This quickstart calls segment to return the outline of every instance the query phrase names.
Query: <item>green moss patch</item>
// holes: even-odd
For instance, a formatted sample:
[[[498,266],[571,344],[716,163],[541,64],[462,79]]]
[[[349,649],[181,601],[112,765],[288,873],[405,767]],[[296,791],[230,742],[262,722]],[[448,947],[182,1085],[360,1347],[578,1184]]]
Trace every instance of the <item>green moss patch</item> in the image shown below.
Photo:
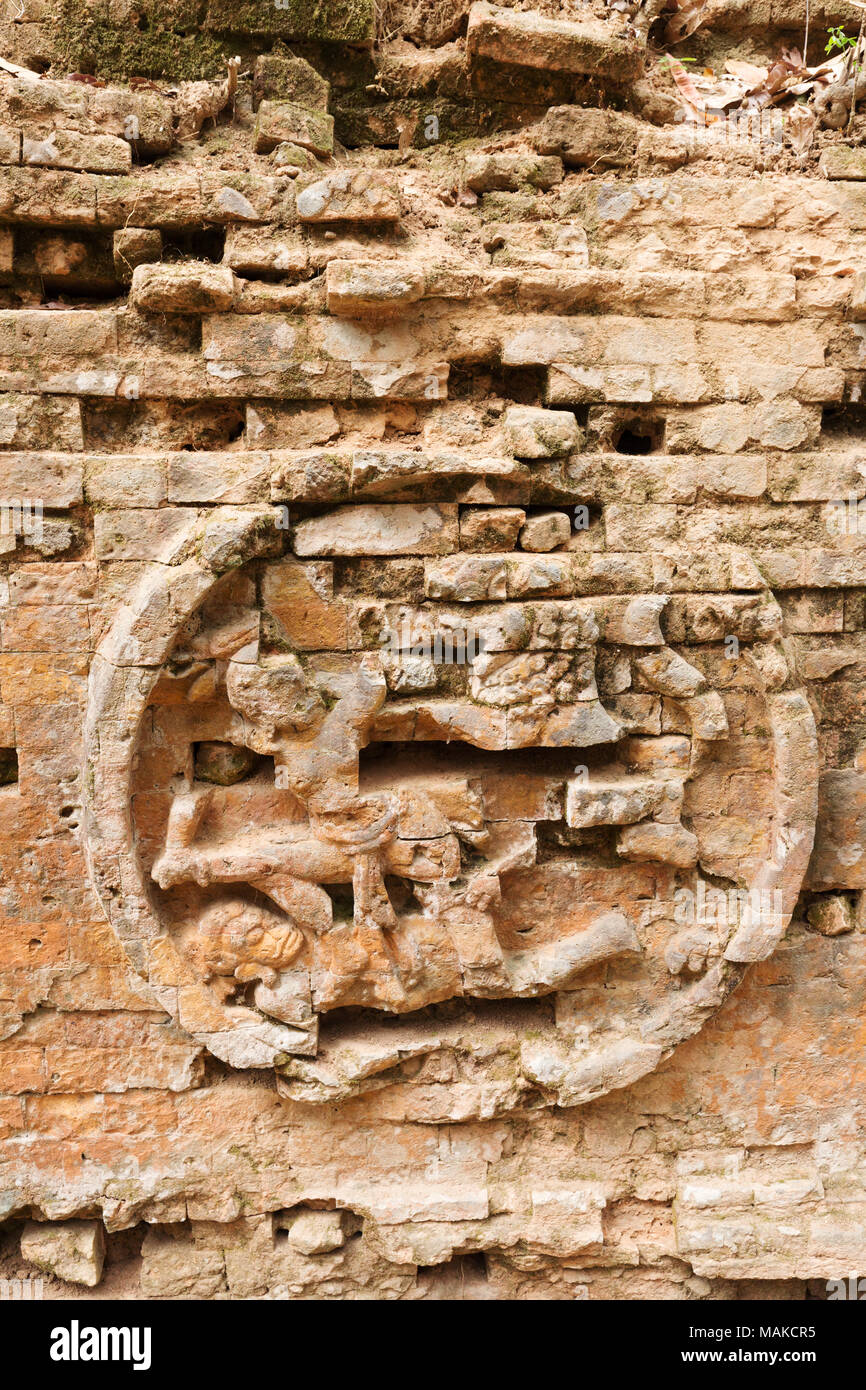
[[[225,74],[227,59],[234,53],[230,44],[211,35],[198,32],[194,16],[195,6],[182,4],[176,6],[158,3],[142,6],[140,28],[111,21],[107,2],[85,6],[78,0],[57,0],[51,9],[48,27],[55,37],[55,68],[61,73],[79,71],[112,80],[126,80],[134,76],[151,78],[169,77],[175,80],[194,80],[212,78]],[[183,27],[188,16],[189,31]]]
[[[274,0],[209,0],[205,25],[206,30],[224,33],[275,36],[294,41],[314,41],[371,44],[375,35],[376,13],[374,0],[286,0],[279,4]]]

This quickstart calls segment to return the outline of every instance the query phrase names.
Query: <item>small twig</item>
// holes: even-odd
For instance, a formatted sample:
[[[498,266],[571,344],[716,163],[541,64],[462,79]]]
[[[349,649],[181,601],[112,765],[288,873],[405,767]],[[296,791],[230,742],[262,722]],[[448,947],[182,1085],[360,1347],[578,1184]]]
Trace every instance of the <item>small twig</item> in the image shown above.
[[[856,108],[858,75],[862,65],[860,61],[864,30],[866,26],[866,10],[864,10],[861,20],[853,65],[851,103],[847,133],[849,139],[851,135]]]
[[[232,120],[234,120],[236,115],[238,76],[241,60],[239,56],[237,56],[228,60],[227,97],[231,112]]]
[[[803,53],[803,64],[804,68],[808,66],[808,61],[807,57],[810,25],[810,0],[806,0],[806,12],[805,31]]]

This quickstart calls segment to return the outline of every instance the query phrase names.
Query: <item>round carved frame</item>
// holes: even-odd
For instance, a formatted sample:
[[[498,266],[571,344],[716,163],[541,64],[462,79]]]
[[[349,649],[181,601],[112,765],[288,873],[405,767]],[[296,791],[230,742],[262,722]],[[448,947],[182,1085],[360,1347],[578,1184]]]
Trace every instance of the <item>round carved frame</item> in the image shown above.
[[[259,507],[221,507],[191,513],[188,526],[149,567],[102,640],[92,664],[85,729],[85,830],[89,868],[100,902],[134,969],[146,980],[163,1009],[212,1054],[236,1069],[276,1067],[279,1091],[293,1099],[321,1104],[409,1078],[421,1058],[437,1052],[472,1055],[472,1011],[439,1021],[407,1015],[356,1031],[338,1025],[323,1042],[315,1059],[291,1056],[295,1030],[242,1005],[222,1005],[195,974],[160,920],[138,852],[131,808],[132,769],[142,717],[180,626],[193,614],[222,574],[250,560],[274,554],[275,510]],[[527,1104],[577,1105],[629,1084],[655,1069],[680,1042],[698,1032],[740,981],[748,964],[769,957],[788,926],[813,849],[818,793],[818,751],[814,719],[808,701],[795,682],[793,660],[786,654],[789,676],[784,688],[766,692],[774,756],[773,809],[770,830],[772,850],[747,891],[780,894],[782,913],[767,914],[746,909],[721,959],[680,991],[673,1006],[649,1010],[636,1037],[614,1028],[588,1052],[553,1027],[541,1037],[536,1023],[523,1035],[508,1023],[488,1076],[466,1089],[429,1119],[482,1117]]]

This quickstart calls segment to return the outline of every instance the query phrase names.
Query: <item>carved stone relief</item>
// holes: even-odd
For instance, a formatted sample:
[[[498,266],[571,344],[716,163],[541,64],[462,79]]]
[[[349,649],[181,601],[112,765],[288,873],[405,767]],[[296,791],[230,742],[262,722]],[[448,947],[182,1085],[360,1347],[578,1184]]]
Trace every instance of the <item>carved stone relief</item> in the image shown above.
[[[327,595],[334,645],[321,650],[303,633],[309,569],[279,549],[267,513],[218,508],[192,539],[199,549],[175,566],[157,566],[104,642],[91,690],[91,855],[97,885],[132,958],[171,1013],[230,1066],[276,1067],[280,1089],[294,1099],[325,1102],[381,1085],[434,1083],[447,1068],[449,1114],[487,1114],[521,1105],[580,1103],[646,1074],[717,1009],[750,962],[769,955],[789,921],[813,843],[817,771],[814,723],[790,660],[778,605],[766,588],[724,595],[616,594],[536,602],[402,602]],[[717,792],[723,775],[740,804],[721,808]],[[127,810],[118,825],[112,798],[123,786]],[[728,660],[723,636],[733,633],[737,655]]]

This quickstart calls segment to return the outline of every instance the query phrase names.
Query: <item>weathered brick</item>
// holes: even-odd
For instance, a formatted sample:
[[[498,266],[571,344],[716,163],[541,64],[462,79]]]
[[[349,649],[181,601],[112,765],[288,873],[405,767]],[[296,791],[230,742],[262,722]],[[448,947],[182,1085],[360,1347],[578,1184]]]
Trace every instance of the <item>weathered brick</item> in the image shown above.
[[[651,73],[650,11],[430,3],[140,4],[126,29],[93,0],[63,29],[28,0],[3,53],[14,64],[83,69],[66,79],[4,75],[0,105],[0,1216],[40,1267],[79,1277],[78,1238],[110,1226],[107,1292],[161,1298],[409,1299],[801,1299],[866,1258],[866,1192],[859,1176],[866,1088],[859,1023],[866,1001],[862,797],[866,742],[866,465],[862,446],[866,200],[855,151],[817,134],[825,179],[783,144],[675,119],[682,92]],[[803,0],[714,6],[713,61],[804,20]],[[812,29],[846,21],[818,0]],[[233,53],[252,55],[235,92]]]

